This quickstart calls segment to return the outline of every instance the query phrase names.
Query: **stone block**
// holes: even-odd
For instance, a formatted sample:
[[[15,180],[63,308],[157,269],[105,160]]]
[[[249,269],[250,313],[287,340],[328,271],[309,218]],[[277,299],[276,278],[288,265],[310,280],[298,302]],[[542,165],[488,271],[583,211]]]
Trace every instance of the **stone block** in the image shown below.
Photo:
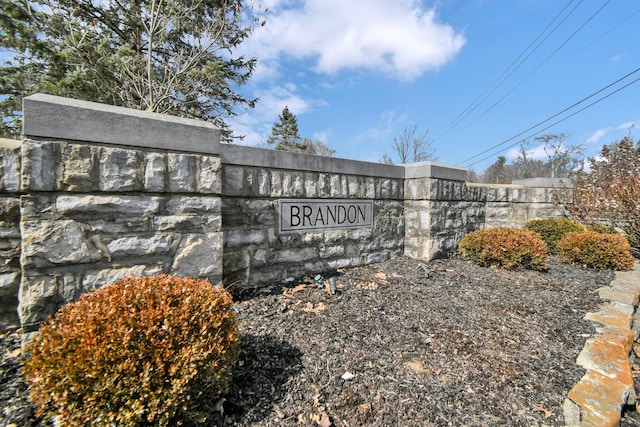
[[[350,175],[347,177],[348,197],[351,198],[356,198],[360,197],[360,189],[361,185],[359,177]]]
[[[265,243],[266,239],[264,232],[258,229],[244,229],[240,230],[226,230],[224,233],[224,247],[234,247],[252,245],[257,245]]]
[[[219,157],[209,156],[202,156],[200,159],[199,175],[197,181],[198,183],[197,188],[200,193],[213,194],[220,194],[222,190],[221,168],[221,161]]]
[[[618,426],[620,421],[622,406],[627,401],[628,395],[628,388],[621,383],[595,371],[588,371],[568,394],[568,398],[580,407],[581,426]]]
[[[207,277],[215,286],[220,283],[222,276],[222,249],[223,240],[222,237],[222,232],[214,232],[205,234],[195,234],[183,236],[175,255],[173,263],[171,267],[171,273],[179,276],[200,278]]]
[[[0,192],[16,192],[20,190],[21,180],[21,143],[17,141],[0,140]]]
[[[59,291],[58,284],[59,277],[49,275],[28,275],[22,274],[19,296],[19,304],[18,308],[23,334],[37,330],[40,324],[50,315],[52,315],[66,302]]]
[[[638,306],[638,300],[640,296],[640,289],[633,292],[626,290],[619,289],[610,287],[611,286],[606,286],[598,289],[598,293],[601,299],[612,301],[616,301],[625,304],[634,306]]]
[[[601,308],[598,312],[591,313],[587,313],[584,318],[591,321],[597,322],[607,327],[617,328],[615,327],[630,329],[634,311],[634,307],[630,305],[620,303],[615,301],[604,305]]]
[[[89,192],[98,189],[100,180],[100,173],[99,169],[101,157],[102,148],[97,146],[84,145],[78,144],[65,144],[61,144],[62,170],[62,183],[68,191]]]
[[[100,260],[109,254],[103,254],[90,237],[89,231],[85,225],[71,220],[39,221],[23,221],[23,238],[21,256],[21,264],[23,268],[42,267],[54,265],[79,264],[94,262]]]
[[[159,216],[154,218],[154,229],[160,231],[168,231],[184,233],[195,233],[202,232],[202,226],[201,219],[199,216],[192,214],[180,214],[176,215],[171,215]]]
[[[21,186],[23,191],[52,191],[58,188],[58,180],[59,150],[60,144],[49,142],[37,142],[26,140],[22,146],[22,160],[21,177],[22,181]]]
[[[244,168],[239,166],[225,166],[223,169],[223,194],[229,196],[236,196],[243,195],[244,173]]]
[[[282,172],[277,170],[270,171],[271,185],[271,197],[277,198],[283,196],[283,179]]]
[[[105,191],[139,191],[143,189],[144,176],[145,174],[144,155],[141,151],[118,148],[108,147],[103,147],[100,154],[99,169],[99,174],[100,190]]]
[[[19,272],[9,272],[11,273],[0,274],[0,297],[13,296],[13,295],[17,296],[18,294],[20,284],[21,276]]]
[[[0,223],[4,227],[9,227],[13,224],[18,225],[20,217],[20,197],[0,197]],[[12,237],[7,235],[2,237]],[[19,238],[19,232],[17,236]]]
[[[236,273],[240,272],[242,274],[233,274],[233,280],[248,281],[249,279],[248,275],[251,269],[251,258],[249,252],[242,250],[238,251],[225,251],[223,259],[223,269],[225,277],[230,277],[232,273]]]
[[[197,156],[188,154],[167,153],[168,183],[169,190],[175,192],[195,192],[197,187],[197,167],[196,162]]]
[[[265,169],[259,169],[256,171],[257,187],[257,194],[264,197],[270,195],[270,179],[269,172]]]
[[[291,183],[290,192],[291,196],[296,197],[304,197],[305,192],[303,174],[300,172],[293,172],[291,175]]]
[[[166,155],[161,153],[150,152],[145,154],[144,183],[144,189],[149,192],[163,192],[166,187],[165,179],[167,178],[167,164]]]
[[[90,270],[85,273],[82,278],[82,288],[84,292],[90,291],[111,284],[128,277],[135,277],[148,276],[162,274],[163,270],[161,265],[150,266],[142,265],[136,265],[131,267],[125,267],[109,268],[98,270]]]
[[[140,257],[153,255],[166,254],[171,251],[174,240],[172,236],[168,235],[159,235],[146,238],[134,236],[128,237],[123,237],[109,242],[106,246],[109,251],[110,255],[116,258],[129,257]]]
[[[133,196],[125,195],[121,196],[103,195],[80,195],[76,196],[62,195],[57,197],[55,204],[56,211],[61,214],[71,215],[72,214],[90,214],[100,216],[107,214],[122,214],[129,215],[150,214],[158,212],[160,205],[161,198],[157,197],[143,196]]]
[[[330,175],[323,173],[318,174],[316,182],[317,186],[317,197],[324,198],[333,197],[331,194]]]
[[[610,342],[598,336],[587,340],[583,349],[575,362],[586,369],[598,372],[628,387],[628,398],[635,402],[634,380],[632,374],[628,350],[624,345]]]
[[[375,179],[371,177],[366,177],[364,183],[364,198],[369,199],[375,199],[376,197],[376,190]]]
[[[217,215],[221,214],[222,209],[221,202],[221,198],[216,196],[172,196],[165,204],[166,211],[170,214],[198,214]]]
[[[319,256],[322,258],[333,258],[341,256],[345,253],[345,248],[341,245],[330,245],[332,246],[320,245]]]
[[[269,262],[276,263],[295,263],[307,261],[315,259],[319,256],[317,248],[313,247],[306,247],[308,248],[292,249],[277,251],[273,251]]]
[[[329,193],[331,198],[339,198],[343,196],[342,191],[341,176],[337,174],[331,174],[328,176],[329,180]]]

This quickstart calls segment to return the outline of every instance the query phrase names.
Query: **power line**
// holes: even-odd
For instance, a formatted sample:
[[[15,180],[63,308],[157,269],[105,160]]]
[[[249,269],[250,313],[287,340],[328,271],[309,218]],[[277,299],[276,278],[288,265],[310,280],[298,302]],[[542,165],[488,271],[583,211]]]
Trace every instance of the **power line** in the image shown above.
[[[498,105],[519,87],[537,71],[553,56],[561,49],[579,32],[605,8],[612,0],[608,0],[593,14],[575,31],[559,46],[550,54],[537,66],[510,90],[497,101],[488,108],[469,124],[461,130],[465,130],[487,114],[489,112]]]
[[[640,77],[606,95],[591,103],[577,111],[573,113],[530,135],[520,140],[515,143],[510,145],[499,151],[501,152],[514,147],[520,143],[530,138],[539,134],[544,131],[549,129],[558,124],[572,117],[598,103],[605,99],[606,99],[620,91],[637,82],[640,81]],[[494,153],[474,162],[467,165],[467,167],[488,159],[498,153]]]
[[[611,27],[603,33],[594,39],[581,49],[572,56],[572,58],[578,55],[590,47],[598,41],[619,27],[634,16],[640,12],[640,9],[637,10],[620,21],[616,24]]]
[[[640,67],[591,94],[568,107],[542,121],[539,122],[525,130],[477,154],[464,160],[462,163],[470,166],[486,159],[496,154],[496,152],[472,163],[466,163],[472,160],[496,149],[526,133],[555,118],[581,104],[635,74],[640,72]],[[533,134],[534,135],[548,129],[553,126],[571,117],[589,107],[616,93],[634,83],[640,80],[639,78],[592,103],[576,112]],[[530,136],[520,140],[514,144],[507,147],[497,152],[503,151],[516,145],[522,141],[532,136]]]
[[[472,113],[490,96],[529,59],[531,55],[537,51],[540,47],[566,20],[583,2],[582,0],[551,30],[541,42],[536,45],[534,49],[511,70],[511,69],[540,38],[566,10],[574,0],[570,0],[564,7],[552,20],[518,56],[491,84],[488,88],[451,121],[444,132],[440,137],[445,135]]]

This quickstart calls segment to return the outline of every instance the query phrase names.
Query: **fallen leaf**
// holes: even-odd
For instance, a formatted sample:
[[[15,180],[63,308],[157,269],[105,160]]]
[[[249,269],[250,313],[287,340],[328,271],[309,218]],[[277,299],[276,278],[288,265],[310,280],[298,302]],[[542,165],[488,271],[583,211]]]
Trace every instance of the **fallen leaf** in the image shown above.
[[[326,307],[323,302],[318,303],[318,305],[314,307],[314,304],[311,302],[307,302],[305,306],[305,307],[302,308],[302,311],[318,314],[326,308]]]
[[[368,282],[362,281],[360,281],[356,283],[356,287],[361,289],[365,289],[374,290],[378,288],[378,286],[376,282],[374,281]]]
[[[275,408],[276,415],[279,419],[283,420],[286,416],[282,410],[276,405]]]
[[[372,408],[372,407],[371,403],[365,402],[367,403],[360,404],[358,407],[358,411],[365,415],[371,412]]]
[[[409,362],[405,362],[405,366],[413,371],[413,372],[418,373],[424,373],[427,371],[422,360],[418,359],[415,359]]]
[[[16,358],[20,356],[21,354],[21,349],[19,348],[13,350],[8,352],[5,354],[5,358]]]
[[[326,412],[323,411],[319,414],[311,414],[310,417],[311,420],[316,422],[320,427],[329,427],[333,426],[328,415]]]
[[[532,412],[543,412],[544,414],[544,418],[546,419],[552,416],[553,414],[554,413],[550,411],[545,408],[541,405],[537,407],[532,409]]]
[[[293,288],[289,289],[290,288],[284,288],[283,295],[289,298],[293,298],[294,294],[301,291],[305,290],[307,285],[303,283],[298,285]]]

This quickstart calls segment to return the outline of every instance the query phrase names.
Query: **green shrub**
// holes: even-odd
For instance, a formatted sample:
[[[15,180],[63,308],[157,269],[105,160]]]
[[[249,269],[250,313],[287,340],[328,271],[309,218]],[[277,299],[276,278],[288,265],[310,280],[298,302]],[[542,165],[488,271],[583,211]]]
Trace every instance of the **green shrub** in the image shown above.
[[[610,226],[602,224],[596,223],[592,224],[587,225],[587,231],[592,231],[603,234],[620,234],[616,229]]]
[[[566,234],[570,232],[580,232],[588,230],[583,224],[573,220],[565,218],[551,218],[549,219],[537,219],[528,221],[524,228],[538,234],[547,245],[549,253],[553,254],[557,254],[557,244],[562,238]]]
[[[127,278],[84,296],[76,302],[65,305],[41,327],[39,335],[31,342],[32,355],[24,365],[25,376],[31,386],[31,400],[40,407],[39,412],[57,418],[59,426],[99,426],[176,425],[185,420],[202,419],[204,402],[226,391],[237,359],[240,339],[231,296],[227,291],[215,287],[207,281],[162,275],[142,278]]]
[[[558,244],[558,248],[561,259],[565,262],[584,265],[586,267],[619,270],[628,270],[633,267],[635,260],[631,252],[631,247],[627,239],[622,234],[604,234],[592,231],[586,232],[575,232],[566,234]]]
[[[548,256],[547,248],[540,236],[531,231],[512,228],[501,227],[482,230],[469,233],[463,237],[459,245],[458,249],[463,258],[482,266],[492,266],[507,269],[521,269],[544,270],[548,268],[547,260]]]

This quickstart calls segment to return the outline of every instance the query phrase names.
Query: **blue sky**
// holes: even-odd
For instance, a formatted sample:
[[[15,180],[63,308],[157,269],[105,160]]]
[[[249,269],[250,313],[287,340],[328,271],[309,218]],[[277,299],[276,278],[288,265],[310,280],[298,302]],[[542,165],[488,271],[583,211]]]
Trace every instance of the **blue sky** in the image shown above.
[[[241,89],[247,95],[261,98],[256,108],[238,117],[233,127],[246,136],[243,145],[263,145],[285,104],[297,116],[301,136],[320,139],[335,150],[338,157],[377,162],[387,153],[397,160],[391,144],[407,128],[418,125],[418,134],[428,130],[439,162],[472,168],[480,172],[500,155],[512,157],[521,139],[529,137],[531,151],[542,153],[533,140],[534,133],[567,133],[569,145],[585,144],[587,156],[595,156],[603,145],[623,138],[634,124],[633,139],[640,139],[640,80],[549,129],[543,129],[640,77],[639,71],[615,85],[549,121],[476,158],[468,159],[521,133],[640,68],[640,3],[635,0],[433,0],[264,0],[266,26],[258,27],[241,52],[258,58],[260,64],[250,82]]]

